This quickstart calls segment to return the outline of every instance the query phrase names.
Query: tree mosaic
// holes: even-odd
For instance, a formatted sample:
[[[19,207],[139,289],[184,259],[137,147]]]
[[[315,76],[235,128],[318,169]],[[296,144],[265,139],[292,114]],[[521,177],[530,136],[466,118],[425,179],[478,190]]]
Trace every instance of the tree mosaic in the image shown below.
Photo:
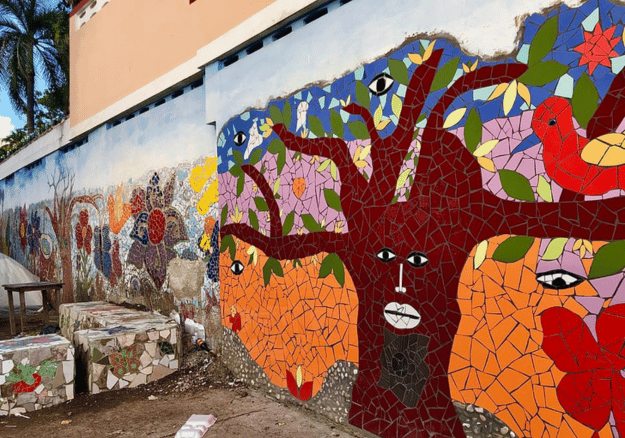
[[[591,281],[619,274],[625,266],[623,251],[625,203],[620,196],[620,165],[624,163],[622,130],[625,78],[622,35],[625,7],[594,0],[576,9],[563,7],[527,19],[517,58],[491,63],[468,56],[447,42],[418,40],[322,88],[310,87],[263,110],[252,110],[229,121],[220,134],[222,322],[236,332],[266,375],[286,375],[273,381],[301,399],[303,377],[295,388],[287,373],[311,358],[291,340],[315,334],[325,342],[338,321],[327,319],[328,309],[340,305],[333,299],[326,310],[316,313],[304,305],[314,298],[325,300],[319,280],[333,276],[340,287],[353,282],[358,303],[357,312],[345,314],[356,327],[358,339],[358,373],[352,392],[348,422],[382,437],[430,436],[435,437],[465,436],[453,402],[471,403],[496,415],[515,436],[623,436],[619,387],[606,382],[619,382],[623,337],[617,327],[623,312],[606,300],[589,319],[574,295],[592,298],[602,293]],[[538,241],[546,243],[541,258],[553,261],[573,252],[588,269],[573,271],[566,265],[540,270],[528,260],[529,270],[518,260],[538,255]],[[488,282],[466,270],[472,261],[474,269],[490,267]],[[303,279],[282,284],[290,267]],[[307,325],[287,330],[300,314]],[[265,337],[269,353],[254,353]],[[319,261],[317,275],[308,266],[313,257]],[[285,351],[303,356],[284,361]],[[578,358],[592,355],[593,362],[580,363]],[[268,328],[270,321],[279,321],[283,326]],[[280,362],[291,369],[273,370]],[[486,304],[472,303],[481,296]],[[328,362],[345,357],[325,357]]]

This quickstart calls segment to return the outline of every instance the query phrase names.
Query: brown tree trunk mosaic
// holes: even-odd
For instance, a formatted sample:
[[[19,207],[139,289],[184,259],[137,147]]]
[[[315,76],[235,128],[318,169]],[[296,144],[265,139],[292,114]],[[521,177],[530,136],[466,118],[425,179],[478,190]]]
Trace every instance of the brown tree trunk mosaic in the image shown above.
[[[443,128],[444,114],[457,97],[470,90],[513,81],[526,71],[527,65],[511,63],[480,68],[461,77],[443,94],[429,116],[422,135],[418,165],[408,202],[392,203],[403,160],[414,138],[416,124],[430,90],[443,51],[438,50],[415,71],[409,83],[397,127],[391,135],[381,139],[368,110],[356,104],[347,105],[343,111],[362,117],[371,136],[373,172],[368,182],[354,164],[345,141],[339,138],[304,139],[293,134],[281,123],[272,128],[289,150],[333,159],[339,170],[341,183],[340,202],[350,230],[346,233],[321,232],[283,236],[279,208],[269,185],[261,173],[249,164],[240,167],[255,182],[265,198],[270,214],[271,231],[268,237],[246,224],[229,224],[222,227],[221,236],[233,235],[263,251],[267,256],[282,260],[297,259],[323,252],[338,254],[352,277],[358,293],[359,372],[353,390],[349,423],[384,437],[462,437],[464,433],[451,399],[447,373],[453,341],[461,316],[456,299],[460,272],[472,248],[481,241],[496,235],[513,234],[541,237],[577,237],[592,240],[625,239],[625,230],[617,226],[625,217],[625,203],[621,197],[598,201],[583,201],[575,194],[565,190],[559,203],[530,203],[503,200],[483,189],[479,165],[457,136]],[[394,318],[410,321],[401,328],[389,322]]]
[[[64,282],[62,302],[67,303],[75,302],[74,292],[73,267],[71,241],[73,228],[71,223],[73,210],[76,205],[80,203],[90,204],[97,210],[99,210],[96,200],[101,199],[101,195],[91,196],[74,196],[73,192],[74,176],[69,174],[65,169],[61,169],[58,173],[52,176],[52,180],[48,182],[49,187],[53,190],[54,194],[52,204],[52,208],[46,205],[45,209],[49,217],[58,242],[58,249],[61,260],[62,276],[62,281]]]

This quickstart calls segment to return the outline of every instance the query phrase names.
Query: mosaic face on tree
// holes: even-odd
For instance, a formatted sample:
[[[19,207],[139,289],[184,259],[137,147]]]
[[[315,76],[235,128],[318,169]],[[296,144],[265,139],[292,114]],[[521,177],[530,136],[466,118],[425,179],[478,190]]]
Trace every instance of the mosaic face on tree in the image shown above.
[[[340,285],[349,272],[358,299],[357,314],[348,313],[358,333],[358,374],[353,387],[348,422],[383,437],[459,437],[465,435],[455,410],[450,382],[452,348],[461,321],[472,323],[481,310],[461,311],[457,295],[464,264],[475,247],[475,258],[486,258],[485,242],[495,236],[512,235],[490,258],[513,264],[515,251],[528,250],[534,238],[570,236],[583,241],[624,239],[625,232],[616,225],[625,218],[625,202],[616,197],[587,201],[582,195],[604,193],[616,187],[592,181],[592,194],[557,175],[567,172],[569,149],[576,145],[601,146],[609,152],[604,156],[593,149],[583,175],[575,179],[588,185],[589,172],[601,173],[600,166],[619,166],[617,145],[605,143],[605,135],[617,130],[623,118],[620,109],[625,101],[625,73],[624,69],[591,91],[588,76],[570,68],[584,65],[598,56],[592,42],[569,48],[584,32],[575,20],[560,21],[560,12],[553,11],[533,24],[517,60],[498,64],[470,59],[448,43],[416,42],[341,79],[322,90],[313,87],[272,105],[268,111],[253,111],[229,123],[222,133],[220,147],[225,151],[220,170],[225,191],[221,249],[239,257],[235,275],[248,269],[234,237],[249,245],[250,260],[256,250],[267,258],[262,270],[266,287],[274,276],[283,277],[286,264],[321,256],[318,279],[334,276]],[[577,83],[570,103],[560,96],[557,101],[588,133],[541,130],[543,104],[567,72]],[[557,268],[533,277],[533,282],[553,283],[553,291],[573,286],[581,279]],[[238,306],[237,330],[255,322]],[[562,58],[563,46],[583,54],[579,63]],[[602,71],[609,62],[593,62],[591,74]],[[570,339],[550,328],[550,335],[567,344]],[[331,321],[326,320],[318,332],[332,332]],[[301,277],[292,287],[298,288],[310,281]],[[536,151],[537,139],[551,143]],[[590,99],[595,93],[605,96],[601,103]],[[568,156],[553,152],[557,146],[567,150]],[[571,33],[570,38],[557,38],[560,33]],[[507,267],[513,277],[519,267]],[[328,296],[322,284],[318,296]],[[585,160],[583,153],[576,152],[576,160]],[[562,97],[566,80],[557,89]],[[614,365],[606,358],[603,370]],[[470,348],[457,353],[472,356]],[[600,11],[601,20],[613,20]],[[513,419],[500,417],[501,421],[512,424]],[[485,290],[484,284],[477,284],[476,291]],[[291,297],[289,288],[281,292]]]

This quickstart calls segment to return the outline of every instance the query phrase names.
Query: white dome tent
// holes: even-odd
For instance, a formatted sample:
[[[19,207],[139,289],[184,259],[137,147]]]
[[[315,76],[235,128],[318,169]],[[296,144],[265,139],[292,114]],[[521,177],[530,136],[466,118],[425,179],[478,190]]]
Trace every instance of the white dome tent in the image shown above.
[[[30,272],[21,264],[0,252],[0,308],[8,309],[8,296],[6,290],[1,286],[4,284],[14,284],[34,282],[40,281],[38,277]],[[42,299],[40,291],[30,292],[25,294],[25,301],[26,307],[42,307]],[[13,296],[15,309],[19,312],[19,294],[14,291]]]

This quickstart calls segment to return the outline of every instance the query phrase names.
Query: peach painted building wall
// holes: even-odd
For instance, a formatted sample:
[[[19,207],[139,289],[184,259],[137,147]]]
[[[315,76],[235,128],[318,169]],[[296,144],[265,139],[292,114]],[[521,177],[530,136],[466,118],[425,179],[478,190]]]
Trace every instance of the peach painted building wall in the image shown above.
[[[275,1],[271,0],[197,0],[190,4],[188,0],[98,0],[79,3],[72,12],[70,20],[70,124],[75,126],[195,56],[198,50]]]

